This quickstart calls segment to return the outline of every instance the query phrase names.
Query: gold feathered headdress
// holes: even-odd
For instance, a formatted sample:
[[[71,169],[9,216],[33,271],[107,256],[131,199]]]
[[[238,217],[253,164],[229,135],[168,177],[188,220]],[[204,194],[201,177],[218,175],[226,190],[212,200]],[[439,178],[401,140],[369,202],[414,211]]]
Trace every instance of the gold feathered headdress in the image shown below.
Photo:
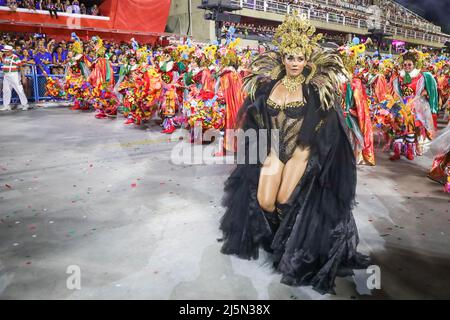
[[[292,15],[287,15],[284,22],[277,27],[272,43],[278,47],[281,54],[304,55],[304,57],[308,59],[313,52],[314,48],[318,46],[318,41],[322,38],[322,34],[315,34],[316,29],[307,19],[305,15],[301,15],[295,10]]]
[[[279,51],[268,51],[256,57],[252,62],[250,66],[251,74],[245,78],[244,85],[244,89],[249,95],[251,99],[255,99],[255,94],[257,89],[262,83],[266,83],[275,80],[280,80],[285,74],[285,69],[282,63],[282,58],[284,54],[304,54],[307,64],[305,68],[305,84],[311,84],[318,92],[323,110],[333,108],[338,100],[338,93],[341,82],[350,78],[349,74],[345,68],[342,59],[337,51],[320,47],[317,42],[321,35],[314,36],[315,28],[303,17],[296,14],[287,17],[285,21],[277,30],[275,37],[274,42],[278,47]]]

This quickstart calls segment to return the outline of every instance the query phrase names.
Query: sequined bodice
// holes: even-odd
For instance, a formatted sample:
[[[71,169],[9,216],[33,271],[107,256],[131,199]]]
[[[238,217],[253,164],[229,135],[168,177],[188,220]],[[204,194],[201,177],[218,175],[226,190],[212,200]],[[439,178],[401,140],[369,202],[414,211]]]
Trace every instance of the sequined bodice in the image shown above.
[[[275,144],[274,148],[280,160],[285,163],[290,159],[297,146],[297,138],[302,125],[304,115],[306,110],[304,101],[297,101],[288,103],[284,105],[279,105],[269,98],[267,101],[267,108],[271,123],[272,129],[279,129],[279,142]]]

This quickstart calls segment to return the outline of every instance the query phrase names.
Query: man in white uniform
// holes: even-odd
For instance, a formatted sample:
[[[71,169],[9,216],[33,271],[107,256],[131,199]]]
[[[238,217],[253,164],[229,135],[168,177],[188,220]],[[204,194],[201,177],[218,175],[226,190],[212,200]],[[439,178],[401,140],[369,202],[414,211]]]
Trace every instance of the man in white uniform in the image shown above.
[[[28,110],[28,101],[25,94],[20,78],[20,66],[22,62],[17,55],[13,54],[13,47],[6,44],[2,50],[2,55],[0,56],[0,60],[2,63],[2,70],[4,75],[3,84],[3,108],[0,109],[0,111],[4,111],[11,110],[10,104],[11,100],[12,88],[16,91],[19,97],[21,104],[22,110]]]

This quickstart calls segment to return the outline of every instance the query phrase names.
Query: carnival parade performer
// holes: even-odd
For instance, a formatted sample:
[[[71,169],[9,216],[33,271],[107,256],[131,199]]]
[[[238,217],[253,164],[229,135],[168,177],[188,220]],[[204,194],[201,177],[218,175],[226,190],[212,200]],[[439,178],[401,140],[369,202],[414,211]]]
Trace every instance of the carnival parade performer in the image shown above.
[[[179,73],[173,69],[175,63],[170,53],[167,52],[160,56],[158,67],[161,73],[162,83],[162,89],[159,114],[162,120],[163,133],[172,134],[176,129],[176,123],[174,119],[179,107],[179,100],[177,92],[178,86]],[[172,48],[170,52],[174,49]]]
[[[106,48],[103,45],[103,41],[98,37],[93,37],[94,47],[96,58],[90,65],[91,72],[87,80],[89,82],[91,90],[90,103],[97,111],[96,118],[105,118],[109,115],[114,117],[117,113],[117,99],[115,99],[113,91],[114,85],[114,74],[111,62],[105,57]]]
[[[362,54],[365,50],[365,43],[359,43],[359,39],[352,47],[340,48],[341,55],[343,55],[344,64],[349,74],[353,74],[350,81],[345,82],[342,87],[342,91],[344,104],[344,114],[346,122],[351,132],[350,136],[358,164],[375,165],[375,159],[373,137],[373,128],[366,89],[362,79],[364,74],[361,70],[356,71],[356,65],[358,54]]]
[[[215,156],[222,156],[226,151],[235,152],[236,150],[236,142],[233,134],[233,130],[237,129],[237,118],[239,110],[243,103],[246,96],[245,92],[242,90],[243,86],[242,77],[238,71],[240,63],[236,48],[240,41],[240,39],[234,37],[235,28],[230,28],[227,34],[227,40],[226,45],[219,50],[220,60],[220,68],[221,72],[219,78],[219,91],[224,98],[226,103],[224,132],[223,141],[221,141],[220,146],[221,150]]]
[[[240,111],[240,126],[246,132],[263,129],[267,130],[269,138],[246,142],[244,146],[245,154],[226,182],[223,203],[226,209],[220,225],[223,235],[222,254],[233,254],[245,259],[257,258],[260,246],[272,253],[274,267],[282,276],[281,283],[293,286],[312,285],[315,290],[323,294],[334,293],[335,277],[351,274],[353,268],[366,268],[369,262],[367,257],[357,252],[358,232],[352,213],[356,187],[356,161],[346,130],[339,93],[340,77],[347,74],[341,58],[337,52],[321,48],[318,44],[321,35],[314,35],[315,29],[305,17],[299,17],[295,12],[279,26],[273,40],[279,51],[269,51],[256,58],[251,65],[252,75],[245,81],[249,94]],[[258,152],[264,145],[264,140],[272,140],[265,153]],[[252,163],[253,156],[257,156],[257,163]]]
[[[443,185],[444,185],[444,191],[450,194],[450,123],[447,126],[435,140],[431,144],[431,149],[436,155],[433,162],[432,167],[428,175],[429,178]]]
[[[68,65],[66,69],[66,74],[64,82],[64,91],[68,98],[74,100],[74,104],[71,110],[77,110],[81,109],[85,110],[89,109],[88,100],[90,91],[87,84],[87,80],[90,74],[83,51],[83,44],[76,34],[72,32],[72,40],[74,41],[71,46],[68,55]]]
[[[420,53],[416,50],[408,51],[401,55],[400,59],[403,69],[393,83],[393,89],[399,105],[393,110],[395,114],[395,132],[394,153],[390,160],[399,160],[404,149],[407,159],[414,160],[414,156],[423,154],[423,144],[431,140],[435,131],[435,127],[432,114],[432,108],[431,104],[437,103],[437,87],[436,82],[430,74],[420,72],[419,65]]]

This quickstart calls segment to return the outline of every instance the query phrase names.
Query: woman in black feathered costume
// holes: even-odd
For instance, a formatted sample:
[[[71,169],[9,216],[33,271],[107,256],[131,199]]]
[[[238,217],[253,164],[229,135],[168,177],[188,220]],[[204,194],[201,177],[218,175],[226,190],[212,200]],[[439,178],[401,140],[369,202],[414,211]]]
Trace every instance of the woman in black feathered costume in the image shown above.
[[[315,290],[321,293],[334,293],[335,277],[352,275],[352,269],[365,268],[369,265],[368,258],[356,251],[359,240],[356,225],[352,214],[356,185],[356,161],[346,132],[338,94],[340,81],[347,75],[341,59],[335,52],[320,48],[317,44],[320,35],[312,37],[315,30],[306,19],[292,15],[278,28],[274,40],[280,52],[271,51],[259,56],[252,64],[252,75],[246,79],[246,90],[250,93],[240,111],[241,127],[244,131],[251,130],[267,129],[267,139],[244,142],[246,157],[236,168],[226,182],[223,204],[226,209],[220,225],[223,235],[222,254],[233,254],[245,259],[257,259],[260,246],[271,253],[276,270],[282,274],[282,283],[293,286],[312,285]],[[256,164],[251,164],[249,155],[257,154],[264,140],[272,141],[263,157],[259,156]]]

